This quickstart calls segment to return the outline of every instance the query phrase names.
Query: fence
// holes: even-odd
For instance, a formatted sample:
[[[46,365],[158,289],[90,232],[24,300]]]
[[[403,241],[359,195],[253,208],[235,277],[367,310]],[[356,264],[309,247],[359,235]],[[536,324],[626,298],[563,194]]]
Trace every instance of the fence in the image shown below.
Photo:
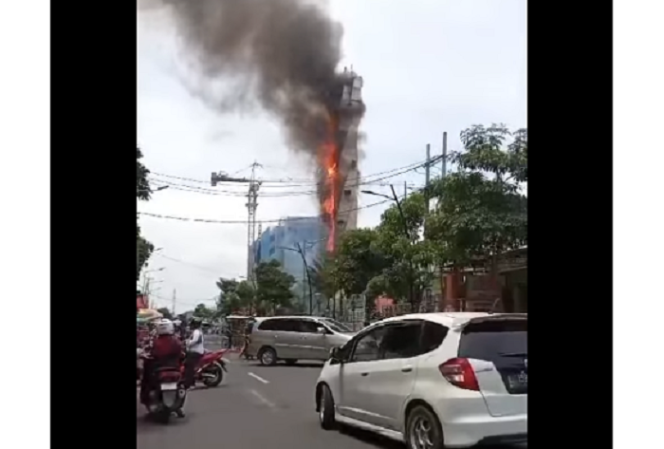
[[[438,305],[440,301],[440,295],[427,292],[414,311],[410,303],[405,303],[401,301],[395,304],[383,305],[377,308],[373,306],[369,308],[371,310],[367,316],[366,298],[359,295],[350,299],[349,302],[352,306],[335,311],[328,310],[326,316],[333,318],[355,331],[360,330],[368,324],[390,317],[403,315],[413,313],[425,313],[438,312]],[[361,308],[357,308],[358,304]]]

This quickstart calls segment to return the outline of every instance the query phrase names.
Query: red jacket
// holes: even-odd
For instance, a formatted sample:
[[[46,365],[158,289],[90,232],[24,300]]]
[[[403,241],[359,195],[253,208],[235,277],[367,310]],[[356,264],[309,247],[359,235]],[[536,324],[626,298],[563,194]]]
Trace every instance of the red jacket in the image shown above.
[[[176,337],[172,335],[160,335],[154,339],[151,351],[152,356],[157,365],[164,366],[175,366],[179,367],[179,362],[183,349],[182,345]]]

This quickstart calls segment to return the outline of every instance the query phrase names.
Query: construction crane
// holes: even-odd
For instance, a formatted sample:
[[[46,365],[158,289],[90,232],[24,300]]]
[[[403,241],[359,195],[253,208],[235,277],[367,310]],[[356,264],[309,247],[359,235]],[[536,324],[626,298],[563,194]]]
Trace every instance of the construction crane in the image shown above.
[[[221,171],[216,173],[211,173],[211,184],[214,188],[219,182],[249,183],[246,206],[248,211],[247,228],[247,272],[246,277],[248,281],[253,282],[254,274],[255,257],[253,249],[253,244],[256,239],[256,217],[258,193],[260,186],[262,182],[256,179],[256,168],[263,167],[255,161],[251,166],[252,170],[250,178],[241,178],[230,176],[226,173]]]

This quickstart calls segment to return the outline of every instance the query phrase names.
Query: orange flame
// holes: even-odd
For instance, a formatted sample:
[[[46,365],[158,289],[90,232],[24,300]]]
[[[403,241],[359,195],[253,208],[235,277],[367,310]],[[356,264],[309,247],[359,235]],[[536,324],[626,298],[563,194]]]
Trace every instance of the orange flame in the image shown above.
[[[327,244],[327,249],[330,253],[335,250],[336,235],[337,209],[339,194],[339,175],[338,171],[339,157],[339,149],[335,140],[336,122],[331,116],[328,122],[328,128],[326,140],[319,149],[319,161],[325,172],[324,187],[325,196],[322,202],[321,207],[325,222],[327,223],[329,233]]]

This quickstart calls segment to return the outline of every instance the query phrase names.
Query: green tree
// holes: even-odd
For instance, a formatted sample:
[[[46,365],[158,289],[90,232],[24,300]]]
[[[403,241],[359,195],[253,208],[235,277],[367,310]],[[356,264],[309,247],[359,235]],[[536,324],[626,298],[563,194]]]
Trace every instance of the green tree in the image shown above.
[[[150,171],[140,162],[143,156],[138,146],[136,150],[137,164],[137,177],[136,181],[137,187],[137,199],[143,201],[149,201],[152,193],[147,177]],[[137,218],[137,239],[136,243],[137,257],[137,261],[136,280],[139,280],[141,271],[147,264],[149,258],[154,250],[154,245],[141,236],[141,231]]]
[[[380,224],[376,229],[378,236],[373,247],[377,252],[381,253],[385,261],[385,267],[376,279],[372,280],[369,291],[374,298],[378,294],[379,287],[384,289],[383,293],[401,302],[407,299],[412,310],[417,310],[421,301],[423,291],[430,285],[431,275],[428,268],[432,261],[432,254],[430,246],[426,241],[422,240],[420,234],[427,216],[425,192],[415,192],[401,202],[401,212],[396,204],[392,206],[383,213]]]
[[[246,280],[242,280],[237,284],[237,288],[235,292],[236,297],[239,305],[238,309],[246,309],[248,313],[252,313],[255,309],[257,300],[256,297],[256,290],[252,284]]]
[[[249,312],[254,308],[256,301],[256,295],[255,290],[249,282],[245,281],[239,281],[232,279],[227,279],[221,278],[215,283],[220,290],[219,297],[217,301],[217,307],[218,315],[228,316],[234,313]]]
[[[335,257],[327,253],[319,259],[316,259],[309,268],[309,277],[311,281],[313,290],[317,298],[317,307],[319,312],[326,309],[331,309],[331,301],[335,296],[336,292],[340,290],[338,277],[336,269]]]
[[[295,283],[294,277],[282,270],[279,262],[275,260],[267,262],[262,262],[257,265],[255,269],[256,295],[256,307],[258,312],[262,314],[273,314],[278,307],[291,307],[293,297],[292,288]]]
[[[377,250],[376,246],[380,236],[376,230],[367,228],[345,231],[339,242],[334,261],[335,265],[334,270],[336,277],[336,282],[346,295],[362,294],[366,289],[368,282],[374,277],[380,274],[387,265],[383,252]]]
[[[137,192],[137,198],[144,201],[149,201],[151,198],[152,191],[149,184],[148,177],[150,172],[144,165],[140,160],[144,157],[139,147],[136,148],[137,168],[136,182]]]
[[[172,320],[173,318],[173,316],[170,310],[166,307],[160,307],[162,308],[158,308],[157,311],[162,314],[164,318]]]
[[[321,259],[316,259],[309,268],[309,274],[314,292],[321,294],[326,298],[332,298],[339,289],[338,277],[336,273],[336,267],[335,258],[326,253]]]
[[[452,265],[459,267],[470,264],[479,259],[490,259],[495,270],[497,256],[505,251],[527,245],[527,197],[524,192],[527,182],[527,130],[521,129],[511,133],[504,125],[493,125],[487,128],[477,124],[461,133],[464,151],[452,155],[452,159],[459,167],[458,171],[432,183],[430,193],[439,200],[427,223],[426,236],[430,243],[437,263],[441,266]],[[509,145],[505,145],[510,135],[514,139]]]
[[[210,319],[214,318],[216,310],[209,307],[202,303],[196,305],[193,312],[196,317],[203,319]]]

